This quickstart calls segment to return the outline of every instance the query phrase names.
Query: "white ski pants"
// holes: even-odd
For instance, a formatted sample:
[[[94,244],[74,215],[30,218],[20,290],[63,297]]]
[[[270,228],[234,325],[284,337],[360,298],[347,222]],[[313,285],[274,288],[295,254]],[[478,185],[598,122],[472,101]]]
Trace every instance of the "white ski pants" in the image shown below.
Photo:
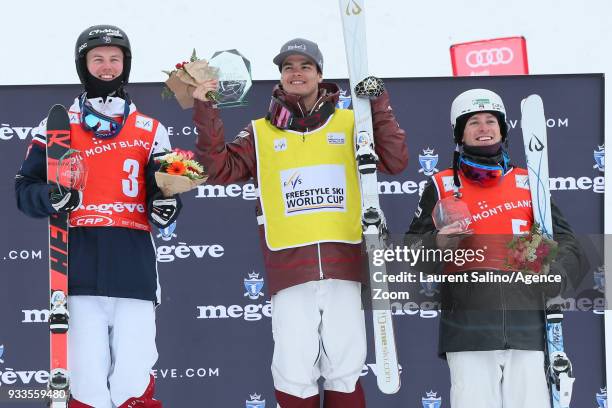
[[[543,351],[533,351],[509,349],[506,350],[451,352],[446,353],[451,379],[451,408],[550,408],[550,397],[545,374],[544,355]]]
[[[112,408],[121,404],[131,397],[138,397],[142,395],[149,383],[151,370],[158,357],[155,342],[156,327],[154,305],[152,301],[94,296],[70,296],[68,302],[70,328],[68,336],[68,365],[71,377],[71,392],[76,400],[96,408]]]
[[[275,342],[272,366],[272,372],[275,388],[280,391],[301,398],[307,398],[319,393],[317,381],[321,376],[325,378],[324,386],[325,390],[344,392],[353,392],[364,365],[366,356],[366,339],[364,315],[361,300],[361,283],[352,281],[331,279],[312,281],[284,289],[272,296],[272,323],[273,337]]]

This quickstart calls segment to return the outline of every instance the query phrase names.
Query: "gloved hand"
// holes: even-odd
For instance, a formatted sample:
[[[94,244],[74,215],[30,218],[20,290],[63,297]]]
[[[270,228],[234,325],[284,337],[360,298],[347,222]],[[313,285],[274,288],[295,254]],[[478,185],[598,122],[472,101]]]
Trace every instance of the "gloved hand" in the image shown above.
[[[79,207],[82,201],[82,191],[72,189],[65,191],[61,191],[57,186],[53,186],[50,192],[50,202],[55,211],[67,213],[73,211]]]
[[[462,240],[469,236],[473,234],[473,230],[468,228],[463,224],[459,220],[453,223],[445,226],[440,229],[435,235],[435,240],[437,248],[443,249],[451,249],[453,250],[457,248]]]
[[[565,275],[562,271],[564,270],[562,265],[559,262],[555,261],[550,265],[550,269],[547,275],[551,277],[558,277],[559,282],[553,281],[540,283],[539,286],[541,290],[547,298],[554,298],[561,295],[565,289],[564,278]]]
[[[560,296],[563,291],[563,281],[559,282],[554,282],[544,282],[539,284],[540,289],[544,294],[546,298],[555,298],[558,296]]]
[[[379,78],[372,76],[368,76],[358,83],[355,88],[355,94],[359,97],[367,98],[371,99],[379,97],[383,93],[385,89],[383,81]]]
[[[183,205],[176,195],[168,198],[164,197],[160,191],[152,199],[149,212],[151,221],[158,227],[163,228],[171,224],[178,216],[178,214]]]

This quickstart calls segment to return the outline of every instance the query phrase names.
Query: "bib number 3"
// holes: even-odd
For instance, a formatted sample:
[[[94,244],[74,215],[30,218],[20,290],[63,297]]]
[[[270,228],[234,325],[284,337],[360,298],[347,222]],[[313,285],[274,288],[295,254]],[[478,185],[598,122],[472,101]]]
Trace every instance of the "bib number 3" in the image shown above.
[[[136,197],[138,194],[138,190],[139,186],[138,184],[139,162],[133,159],[126,159],[123,165],[123,169],[128,175],[127,179],[122,179],[122,189],[124,194],[129,197]]]

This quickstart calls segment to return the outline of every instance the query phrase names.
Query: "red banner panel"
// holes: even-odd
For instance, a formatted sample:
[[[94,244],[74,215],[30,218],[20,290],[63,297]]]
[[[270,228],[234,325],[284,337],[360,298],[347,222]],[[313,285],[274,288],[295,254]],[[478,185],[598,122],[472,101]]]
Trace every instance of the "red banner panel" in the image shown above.
[[[477,76],[500,75],[513,75],[528,74],[528,66],[526,45],[526,41],[523,36],[476,41],[451,45],[450,49],[453,73],[454,76]]]

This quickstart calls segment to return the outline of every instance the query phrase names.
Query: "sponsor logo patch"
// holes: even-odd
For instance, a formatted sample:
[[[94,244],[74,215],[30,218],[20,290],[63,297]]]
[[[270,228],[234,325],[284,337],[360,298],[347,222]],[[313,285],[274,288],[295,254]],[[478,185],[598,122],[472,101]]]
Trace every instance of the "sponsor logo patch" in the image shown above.
[[[345,134],[343,133],[328,133],[327,136],[327,140],[328,144],[333,145],[344,145],[345,143]]]
[[[135,127],[140,128],[148,131],[152,131],[153,125],[153,119],[146,117],[138,115],[137,115],[135,123]]]

